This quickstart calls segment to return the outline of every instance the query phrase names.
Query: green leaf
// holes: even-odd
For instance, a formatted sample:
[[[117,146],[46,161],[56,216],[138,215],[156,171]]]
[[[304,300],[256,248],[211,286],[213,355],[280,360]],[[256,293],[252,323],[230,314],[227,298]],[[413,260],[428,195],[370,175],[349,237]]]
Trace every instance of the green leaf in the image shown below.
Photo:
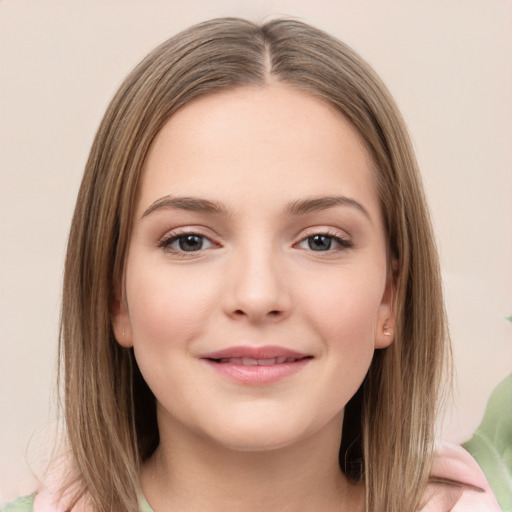
[[[511,322],[512,323],[512,315],[506,318],[509,322]]]
[[[512,512],[512,373],[495,388],[489,399],[483,420],[471,439],[463,445],[472,455],[480,465],[498,501],[504,512]]]

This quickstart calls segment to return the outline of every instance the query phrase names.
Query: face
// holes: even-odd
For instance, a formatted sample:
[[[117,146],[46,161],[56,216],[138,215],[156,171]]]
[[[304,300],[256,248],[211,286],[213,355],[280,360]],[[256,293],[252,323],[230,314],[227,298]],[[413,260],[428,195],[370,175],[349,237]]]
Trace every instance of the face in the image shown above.
[[[171,432],[183,429],[231,448],[243,450],[261,450],[285,446],[315,434],[320,435],[334,422],[340,429],[345,405],[361,384],[376,348],[384,348],[391,340],[386,325],[393,326],[393,285],[387,273],[386,239],[371,160],[355,129],[335,110],[320,100],[287,86],[271,85],[259,88],[243,88],[200,98],[182,108],[169,120],[153,142],[144,166],[125,269],[125,301],[118,302],[112,324],[119,344],[133,347],[141,372],[156,397],[159,427]]]

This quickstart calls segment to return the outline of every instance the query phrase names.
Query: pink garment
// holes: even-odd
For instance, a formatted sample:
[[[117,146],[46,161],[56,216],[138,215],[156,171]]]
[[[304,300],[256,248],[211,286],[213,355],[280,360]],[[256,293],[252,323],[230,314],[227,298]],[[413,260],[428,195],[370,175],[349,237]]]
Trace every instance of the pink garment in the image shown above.
[[[431,470],[431,478],[461,482],[460,486],[441,484],[429,484],[427,491],[427,502],[420,512],[502,512],[482,471],[476,462],[468,452],[460,446],[448,443],[442,443],[439,448]]]
[[[447,480],[460,483],[460,485],[453,485],[442,483],[429,483],[426,493],[426,502],[420,512],[502,512],[491,490],[483,473],[478,465],[468,452],[461,447],[453,444],[444,443],[440,445],[433,465],[431,475],[434,480]],[[58,479],[49,480],[47,485],[38,492],[34,502],[34,512],[66,512],[65,497],[59,504],[56,500],[58,485]],[[85,507],[78,505],[72,512],[86,512]]]

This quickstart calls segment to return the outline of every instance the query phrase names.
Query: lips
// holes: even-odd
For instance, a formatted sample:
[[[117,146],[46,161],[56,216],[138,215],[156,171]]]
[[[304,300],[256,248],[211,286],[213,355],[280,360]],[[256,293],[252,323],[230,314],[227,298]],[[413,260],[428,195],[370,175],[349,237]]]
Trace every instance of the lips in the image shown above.
[[[276,346],[252,347],[237,346],[218,351],[205,354],[201,357],[212,369],[223,376],[244,384],[271,384],[294,374],[304,368],[313,357],[311,355]]]
[[[312,357],[307,354],[281,347],[277,346],[264,346],[260,347],[242,346],[234,346],[218,351],[205,354],[201,356],[204,359],[213,359],[217,360],[226,359],[241,359],[245,358],[259,360],[265,360],[281,358],[301,359],[305,357]]]
[[[252,358],[248,357],[238,358],[227,358],[215,359],[213,360],[221,364],[229,363],[230,364],[237,364],[247,366],[267,366],[276,364],[291,363],[295,362],[303,358],[283,357],[269,358]]]

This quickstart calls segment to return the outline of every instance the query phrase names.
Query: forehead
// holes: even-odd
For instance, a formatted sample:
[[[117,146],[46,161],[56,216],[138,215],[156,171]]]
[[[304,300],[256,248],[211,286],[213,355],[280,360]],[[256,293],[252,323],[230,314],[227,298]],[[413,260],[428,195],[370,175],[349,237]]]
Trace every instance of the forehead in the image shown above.
[[[288,194],[288,200],[294,200],[295,196],[332,194],[332,186],[340,188],[338,192],[347,195],[375,195],[374,174],[370,156],[358,132],[333,106],[313,95],[282,84],[274,84],[261,87],[246,87],[201,97],[187,104],[169,119],[153,142],[144,164],[140,195],[144,206],[165,194],[197,194],[208,197],[215,193],[216,199],[229,201],[234,194],[248,199],[262,189],[279,199]]]

